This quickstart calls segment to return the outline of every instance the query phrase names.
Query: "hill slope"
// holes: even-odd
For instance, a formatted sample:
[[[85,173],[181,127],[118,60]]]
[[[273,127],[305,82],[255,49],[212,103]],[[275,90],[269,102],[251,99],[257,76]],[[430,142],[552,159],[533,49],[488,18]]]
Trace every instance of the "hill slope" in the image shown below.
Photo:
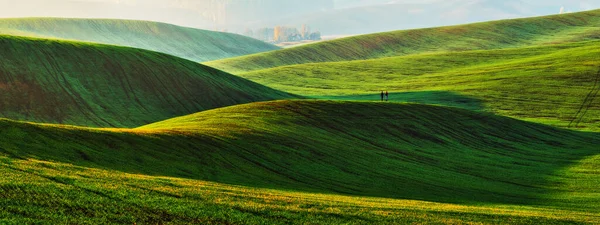
[[[174,117],[225,106],[250,102],[295,97],[199,64],[165,54],[130,48],[71,42],[44,40],[6,36],[0,36],[0,91],[0,116],[14,119],[39,122],[108,127],[133,127]]]
[[[90,42],[139,48],[161,52],[198,62],[214,60],[274,50],[278,49],[278,47],[253,39],[239,35],[188,28],[162,23],[143,21],[97,19],[73,19],[51,18],[28,18],[24,19],[0,19],[0,34],[4,34],[48,38],[54,38]]]
[[[580,129],[600,130],[600,101],[598,97],[592,98],[584,116],[580,122],[571,123],[591,90],[600,88],[600,84],[596,83],[600,66],[598,60],[600,41],[583,42],[535,47],[444,53],[421,54],[369,60],[361,60],[345,62],[319,63],[287,66],[244,73],[241,77],[281,90],[293,93],[321,98],[333,99],[378,100],[381,89],[393,92],[391,100],[427,102],[427,96],[414,97],[408,100],[404,94],[394,92],[443,92],[449,98],[440,98],[432,103],[476,109],[476,102],[480,101],[483,109],[502,115],[531,120],[564,127],[571,125]],[[450,97],[451,93],[463,96],[460,98]]]
[[[436,52],[496,49],[543,44],[548,44],[598,39],[600,32],[600,10],[586,12],[531,18],[498,21],[455,26],[389,32],[352,37],[276,51],[205,63],[208,65],[235,74],[251,71],[288,65],[322,62],[331,62],[368,59]]]
[[[541,207],[506,205],[467,206],[420,201],[307,193],[255,188],[194,180],[129,174],[111,170],[102,170],[79,167],[68,164],[35,160],[18,160],[0,156],[0,170],[4,179],[0,179],[0,207],[0,224],[63,224],[67,223],[84,224],[353,224],[396,224],[400,223],[439,224],[453,223],[458,224],[573,224],[598,223],[600,216],[593,212],[581,212]],[[567,175],[591,173],[591,169],[581,166],[573,169],[581,171]],[[597,166],[598,159],[594,165],[585,162],[586,166]]]
[[[194,180],[129,174],[111,170],[102,170],[79,167],[68,164],[35,160],[18,160],[0,156],[0,171],[5,179],[0,179],[0,205],[3,209],[0,213],[0,224],[63,224],[67,223],[86,224],[351,224],[373,224],[424,223],[445,224],[449,223],[462,224],[573,224],[596,223],[600,220],[600,216],[593,212],[580,212],[550,208],[507,205],[468,206],[419,201],[307,193],[255,188]],[[576,168],[584,172],[590,172],[590,169]]]
[[[553,206],[586,212],[600,210],[597,205],[586,202],[598,201],[585,185],[590,185],[597,174],[578,174],[591,179],[578,179],[579,183],[562,173],[586,158],[599,154],[600,137],[596,134],[572,132],[506,118],[457,109],[423,105],[314,101],[278,101],[221,108],[145,126],[134,130],[92,130],[80,128],[45,126],[2,121],[0,132],[0,149],[2,154],[15,158],[31,158],[152,175],[184,177],[246,186],[319,192],[425,200],[438,202],[512,204]],[[571,195],[587,199],[583,201],[568,198],[558,201],[559,196]],[[576,187],[561,186],[569,183]]]

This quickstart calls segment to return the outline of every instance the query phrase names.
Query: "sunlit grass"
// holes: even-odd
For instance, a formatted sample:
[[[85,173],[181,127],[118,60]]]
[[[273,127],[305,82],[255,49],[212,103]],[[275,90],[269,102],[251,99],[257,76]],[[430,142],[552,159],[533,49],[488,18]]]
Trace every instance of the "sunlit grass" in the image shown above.
[[[598,165],[600,137],[596,134],[571,131],[461,109],[413,104],[306,100],[255,103],[211,110],[134,129],[95,129],[66,126],[41,125],[4,120],[0,124],[0,154],[5,156],[2,169],[7,170],[3,188],[4,203],[15,221],[26,219],[56,221],[68,220],[95,223],[167,222],[171,220],[186,223],[230,222],[235,223],[331,223],[467,222],[532,224],[597,221],[599,195],[593,187],[597,184],[598,174],[589,172]],[[206,186],[216,186],[215,190],[205,190]],[[39,171],[40,164],[46,165],[46,169]],[[36,175],[32,179],[22,173]],[[125,175],[120,172],[146,175]]]
[[[598,28],[600,10],[585,12],[529,18],[497,21],[445,27],[397,31],[357,36],[281,50],[215,61],[205,63],[208,65],[235,74],[258,70],[298,64],[360,60],[428,53],[453,52],[520,47],[592,40],[600,39],[600,28]]]
[[[342,223],[357,224],[385,223],[390,224],[405,223],[436,223],[487,224],[493,223],[512,224],[560,224],[593,223],[600,220],[598,214],[537,207],[492,204],[476,206],[449,204],[421,201],[308,193],[236,186],[204,181],[130,174],[115,171],[84,168],[67,164],[33,160],[17,160],[0,157],[0,172],[4,175],[0,180],[0,215],[2,223],[42,223],[113,224],[152,223],[255,224],[259,223],[280,224],[338,224]]]
[[[600,67],[600,42],[592,41],[557,45],[497,50],[473,51],[457,53],[444,53],[413,55],[370,60],[328,63],[319,63],[280,67],[240,74],[240,76],[277,89],[302,95],[328,99],[363,100],[378,101],[380,91],[385,90],[392,92],[392,101],[408,101],[448,105],[489,111],[502,115],[564,127],[568,126],[592,89]],[[600,130],[600,99],[596,98],[579,125],[572,124],[573,128],[585,130]]]
[[[564,127],[596,72],[600,43],[581,41],[596,38],[597,11],[566,15],[362,36],[228,61],[231,71],[253,70],[298,63],[374,59],[361,61],[307,64],[254,71],[240,75],[278,89],[333,101],[311,100],[261,102],[215,109],[154,123],[133,129],[111,128],[104,129],[0,120],[0,223],[95,224],[338,224],[571,224],[600,223],[600,172],[600,135],[596,133],[567,130],[490,114],[486,111]],[[132,92],[107,98],[106,103],[123,106],[114,115],[123,115],[122,110],[132,106],[120,100],[143,95],[139,107],[150,107],[160,99],[204,99],[213,97],[223,104],[223,95],[142,94],[139,87],[172,92],[180,88],[156,88],[170,83],[191,82],[189,89],[193,90],[206,84],[193,82],[198,75],[212,85],[224,85],[239,91],[239,98],[252,93],[278,97],[294,97],[250,83],[233,79],[229,75],[205,68],[209,75],[194,73],[196,67],[185,61],[176,61],[157,53],[88,44],[7,37],[9,55],[27,63],[2,64],[8,73],[43,74],[37,71],[55,71],[35,78],[40,80],[60,74],[66,78],[45,87],[61,88],[77,80],[69,74],[86,67],[76,64],[95,60],[78,58],[74,52],[99,51],[108,56],[120,55],[118,64],[142,77],[153,76],[155,86],[149,87],[142,81]],[[78,95],[93,91],[84,84],[110,88],[120,85],[98,79],[75,85]],[[595,104],[579,129],[596,130],[598,109]],[[171,104],[159,105],[132,118],[159,114],[159,110],[174,110]],[[378,102],[380,90],[392,91],[391,102]],[[39,45],[35,49],[48,52],[31,55],[20,43]],[[568,44],[521,48],[529,44],[548,44],[557,42],[577,42]],[[395,103],[398,101],[419,102],[453,107]],[[497,49],[519,47],[505,50],[466,51],[476,49]],[[109,113],[93,113],[106,120]],[[54,64],[57,58],[72,64]],[[183,81],[173,78],[174,74],[186,77]],[[38,60],[51,54],[54,60]],[[132,121],[127,118],[112,118],[116,121]],[[158,68],[170,71],[157,75]],[[94,97],[110,97],[103,92]]]

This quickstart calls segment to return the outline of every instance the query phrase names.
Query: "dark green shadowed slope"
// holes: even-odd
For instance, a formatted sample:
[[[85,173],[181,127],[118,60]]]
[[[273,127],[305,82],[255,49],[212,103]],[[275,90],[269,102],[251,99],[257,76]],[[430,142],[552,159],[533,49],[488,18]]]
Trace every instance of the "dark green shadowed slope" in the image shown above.
[[[295,97],[199,64],[165,54],[130,48],[60,41],[43,40],[6,36],[0,36],[0,116],[14,119],[38,122],[107,127],[133,127],[174,117],[225,106],[251,102]]]
[[[107,224],[124,223],[280,224],[401,223],[567,224],[600,223],[597,168],[600,164],[599,134],[569,131],[492,115],[451,108],[424,105],[318,101],[276,101],[221,108],[165,121],[135,129],[105,130],[35,124],[0,120],[0,171],[5,179],[0,179],[0,223],[82,223]],[[433,203],[435,202],[459,203],[464,205]]]
[[[584,12],[531,18],[497,21],[447,27],[397,31],[359,36],[330,41],[293,48],[217,61],[206,64],[235,74],[251,71],[288,65],[323,62],[332,62],[370,59],[423,53],[494,49],[580,41],[585,40],[598,39],[600,32],[600,10]]]
[[[140,131],[169,132],[207,135],[221,138],[232,136],[214,144],[222,150],[214,153],[220,155],[234,153],[236,160],[221,161],[219,167],[234,166],[216,173],[240,170],[247,176],[242,183],[248,184],[286,187],[293,189],[304,187],[310,190],[326,190],[350,194],[456,202],[496,202],[530,204],[553,192],[552,187],[556,172],[586,156],[600,154],[598,135],[565,131],[549,127],[491,115],[450,108],[422,105],[323,101],[280,101],[265,103],[259,103],[214,110],[170,120],[142,127]],[[224,183],[233,176],[224,174],[212,177]],[[244,167],[246,163],[253,166]]]
[[[13,158],[32,158],[70,163],[82,166],[103,168],[143,174],[183,177],[256,187],[396,198],[471,204],[488,203],[492,204],[548,205],[576,210],[600,212],[598,206],[569,199],[557,200],[561,196],[576,195],[589,201],[599,200],[586,188],[597,174],[571,174],[567,169],[578,165],[581,160],[599,154],[600,137],[596,134],[573,132],[496,116],[457,109],[424,105],[315,101],[277,101],[228,107],[177,118],[131,130],[95,130],[35,125],[4,121],[0,133],[2,153]],[[573,183],[573,175],[584,176],[591,179],[579,179],[580,183]]]
[[[26,18],[22,19],[0,19],[0,34],[49,38],[55,38],[124,46],[146,49],[161,52],[199,62],[214,60],[262,52],[280,49],[275,46],[267,43],[240,35],[188,28],[168,24],[145,21],[116,20],[104,19],[74,19],[52,18]]]

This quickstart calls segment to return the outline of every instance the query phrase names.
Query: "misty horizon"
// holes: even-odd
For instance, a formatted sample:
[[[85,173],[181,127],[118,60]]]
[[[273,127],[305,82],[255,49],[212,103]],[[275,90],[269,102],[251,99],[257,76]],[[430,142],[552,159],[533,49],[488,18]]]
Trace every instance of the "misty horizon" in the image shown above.
[[[495,20],[539,16],[588,10],[600,8],[600,2],[587,0],[567,1],[563,0],[539,1],[510,0],[501,2],[486,0],[453,0],[449,1],[435,0],[416,1],[412,0],[336,0],[322,1],[318,0],[300,1],[254,0],[204,0],[200,1],[180,0],[170,1],[162,0],[20,0],[0,0],[0,18],[31,17],[98,18],[107,19],[124,19],[153,21],[209,30],[224,31],[241,34],[248,29],[253,30],[278,26],[300,27],[305,24],[325,35],[352,35],[387,31],[452,25]]]

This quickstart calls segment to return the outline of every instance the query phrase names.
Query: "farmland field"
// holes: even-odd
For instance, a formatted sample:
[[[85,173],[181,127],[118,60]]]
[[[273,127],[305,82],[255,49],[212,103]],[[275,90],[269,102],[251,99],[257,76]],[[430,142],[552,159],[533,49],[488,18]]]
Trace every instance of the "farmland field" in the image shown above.
[[[597,172],[600,137],[596,134],[571,131],[460,109],[412,104],[322,101],[305,100],[256,103],[207,111],[134,129],[102,130],[2,121],[1,148],[6,157],[2,158],[3,183],[0,187],[5,221],[18,222],[63,221],[86,221],[90,223],[329,223],[394,223],[399,221],[464,223],[471,222],[494,223],[500,221],[517,224],[598,222]]]
[[[234,35],[142,21],[38,18],[30,19],[0,19],[0,49],[0,224],[600,224],[600,98],[600,10],[567,14],[355,36],[279,50],[272,45]],[[381,101],[381,91],[389,91],[389,101]]]

